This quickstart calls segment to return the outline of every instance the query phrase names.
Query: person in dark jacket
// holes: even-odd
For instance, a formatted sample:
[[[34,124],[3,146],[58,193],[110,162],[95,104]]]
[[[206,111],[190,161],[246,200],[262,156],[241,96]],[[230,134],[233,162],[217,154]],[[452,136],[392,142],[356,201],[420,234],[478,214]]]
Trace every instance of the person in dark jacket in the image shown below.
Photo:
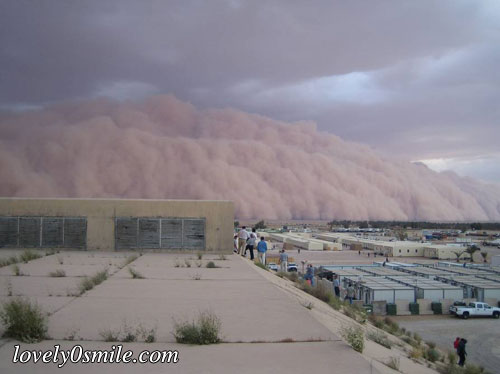
[[[457,352],[459,357],[459,361],[458,365],[462,367],[464,366],[467,354],[465,349],[467,341],[466,339],[462,338],[459,343],[458,345]]]
[[[305,276],[304,275],[304,279],[307,281],[308,279],[311,283],[311,286],[314,286],[314,269],[312,265],[313,264],[308,264]]]
[[[340,298],[340,282],[338,278],[338,275],[335,275],[333,279],[333,284],[336,298]]]

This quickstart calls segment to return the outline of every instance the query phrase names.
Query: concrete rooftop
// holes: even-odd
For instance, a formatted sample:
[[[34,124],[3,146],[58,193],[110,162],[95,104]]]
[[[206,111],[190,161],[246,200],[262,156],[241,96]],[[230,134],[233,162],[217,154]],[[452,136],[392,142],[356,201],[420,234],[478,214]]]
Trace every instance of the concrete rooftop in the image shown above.
[[[191,254],[170,254],[146,253],[127,266],[123,266],[130,253],[102,252],[62,252],[18,265],[24,276],[14,276],[11,266],[0,268],[0,303],[16,297],[24,297],[37,302],[48,314],[50,339],[36,344],[21,344],[21,350],[52,349],[56,343],[67,349],[79,343],[86,349],[108,349],[114,344],[121,344],[137,353],[145,349],[179,350],[179,364],[145,364],[139,366],[142,373],[293,373],[297,372],[362,373],[388,373],[393,371],[381,363],[398,354],[367,340],[366,349],[369,355],[357,353],[339,337],[339,328],[353,323],[350,319],[338,313],[325,304],[300,291],[289,282],[259,268],[249,261],[232,254],[224,260],[216,255],[204,255],[201,261]],[[222,321],[222,344],[207,346],[193,346],[177,344],[172,334],[174,321],[192,320],[201,310],[214,312]],[[0,342],[0,370],[1,374],[16,373],[54,373],[56,364],[15,364],[11,362],[16,341],[3,338]],[[157,342],[105,343],[102,334],[104,330],[123,331],[138,328],[155,329]],[[67,364],[59,373],[136,373],[138,366],[133,364]],[[90,276],[103,269],[108,269],[110,276],[106,281],[80,296],[75,296],[83,276]],[[433,373],[430,369],[416,364],[402,356],[401,366],[406,373]],[[58,269],[65,270],[66,277],[54,278],[47,275]],[[128,266],[143,275],[145,279],[132,279]],[[205,266],[209,260],[214,261],[219,268],[209,269]],[[303,306],[310,301],[315,306],[310,310]]]

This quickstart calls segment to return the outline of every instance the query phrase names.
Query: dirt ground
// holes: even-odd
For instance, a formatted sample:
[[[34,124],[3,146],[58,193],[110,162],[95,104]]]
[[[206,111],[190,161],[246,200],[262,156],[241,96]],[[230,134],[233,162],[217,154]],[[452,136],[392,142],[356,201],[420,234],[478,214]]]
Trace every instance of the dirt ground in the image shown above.
[[[467,320],[463,320],[449,315],[437,316],[429,315],[431,316],[399,316],[394,318],[401,326],[413,332],[417,332],[426,341],[432,341],[436,343],[438,347],[445,351],[449,350],[453,350],[453,342],[456,337],[462,337],[468,340],[466,351],[468,354],[466,359],[475,364],[480,365],[492,373],[498,373],[500,366],[500,347],[498,343],[500,335],[500,321],[492,318],[472,318]]]

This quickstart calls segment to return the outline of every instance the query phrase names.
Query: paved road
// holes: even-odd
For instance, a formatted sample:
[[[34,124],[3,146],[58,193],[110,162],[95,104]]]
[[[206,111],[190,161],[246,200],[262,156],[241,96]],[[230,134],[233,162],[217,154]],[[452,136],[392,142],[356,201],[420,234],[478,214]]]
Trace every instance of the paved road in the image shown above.
[[[459,319],[451,316],[407,316],[395,318],[401,326],[421,335],[424,340],[429,341],[433,341],[444,351],[453,349],[453,341],[457,336],[466,338],[468,340],[467,347],[467,359],[476,364],[483,366],[492,373],[497,373],[500,367],[500,347],[498,343],[500,335],[500,320],[489,318],[473,318],[466,320]]]

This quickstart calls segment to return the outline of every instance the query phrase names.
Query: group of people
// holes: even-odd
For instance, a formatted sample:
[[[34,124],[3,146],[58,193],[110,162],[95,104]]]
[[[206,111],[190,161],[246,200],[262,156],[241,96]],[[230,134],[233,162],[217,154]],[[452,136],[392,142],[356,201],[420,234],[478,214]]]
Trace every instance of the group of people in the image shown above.
[[[463,367],[465,363],[466,356],[467,354],[465,349],[467,341],[466,339],[458,337],[457,336],[454,342],[454,347],[456,351],[459,358],[459,360],[458,365]]]
[[[239,254],[245,257],[248,250],[250,253],[250,259],[254,261],[254,249],[256,245],[257,239],[257,235],[256,230],[254,227],[250,233],[247,231],[244,225],[238,232],[235,236],[235,247],[234,251]],[[260,237],[260,241],[257,245],[257,250],[260,262],[264,264],[266,263],[265,257],[267,250],[267,244],[264,237]]]
[[[350,305],[356,298],[355,296],[356,292],[354,286],[350,281],[345,291],[345,293],[344,300],[349,301]],[[333,284],[335,295],[336,297],[340,298],[341,296],[341,292],[340,281],[338,275],[334,275],[333,280]]]

